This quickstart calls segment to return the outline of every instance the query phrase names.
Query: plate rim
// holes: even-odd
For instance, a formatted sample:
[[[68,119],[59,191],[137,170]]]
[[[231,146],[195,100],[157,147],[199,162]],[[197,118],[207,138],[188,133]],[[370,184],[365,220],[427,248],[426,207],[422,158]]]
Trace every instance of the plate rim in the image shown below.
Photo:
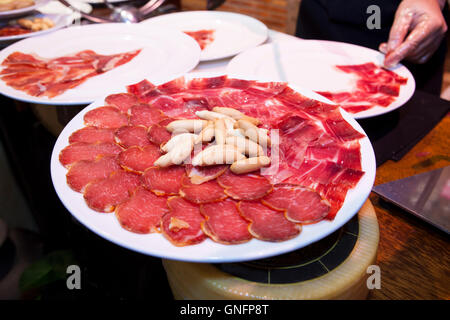
[[[105,97],[104,96],[80,111],[64,128],[57,140],[52,151],[50,165],[51,177],[53,186],[60,200],[73,217],[92,232],[113,243],[139,253],[160,258],[167,259],[190,262],[205,263],[221,263],[246,261],[265,258],[275,256],[302,248],[322,239],[343,226],[346,223],[355,215],[356,215],[368,197],[374,184],[376,171],[375,154],[371,143],[364,131],[357,121],[348,115],[345,111],[340,108],[340,111],[346,121],[347,121],[357,130],[365,134],[364,138],[359,140],[361,148],[365,147],[365,153],[361,152],[361,158],[363,169],[365,173],[363,177],[354,188],[348,191],[354,193],[359,192],[360,196],[354,195],[356,203],[350,213],[337,219],[331,221],[323,220],[321,222],[335,223],[324,232],[317,236],[312,240],[300,246],[294,248],[288,247],[275,253],[271,252],[253,254],[245,257],[236,256],[232,257],[197,257],[159,252],[152,252],[133,247],[133,245],[122,239],[120,235],[108,232],[91,225],[80,216],[73,212],[72,207],[68,200],[64,195],[64,190],[59,189],[67,187],[65,176],[67,170],[59,163],[59,154],[62,149],[69,145],[67,138],[73,132],[83,127],[85,125],[72,127],[77,121],[82,123],[82,118],[86,112],[102,105]],[[78,194],[79,201],[85,201],[82,194],[69,189],[74,194]],[[240,247],[246,244],[230,245],[229,247],[239,251]],[[114,213],[107,213],[111,219],[117,220]],[[336,216],[337,217],[348,200],[347,195],[343,205]],[[255,239],[251,240],[265,245],[269,243]],[[364,183],[365,187],[364,192],[357,190]],[[58,176],[58,170],[63,170],[64,176]],[[192,245],[183,248],[194,248],[198,245]],[[297,91],[298,86],[293,85],[292,88]],[[92,210],[87,207],[92,213],[101,214]],[[298,239],[302,233],[300,235],[288,241]],[[214,243],[213,245],[227,246],[226,245]],[[122,228],[116,220],[117,227]],[[309,226],[302,226],[302,232],[304,232],[304,228]],[[162,233],[157,233],[158,236],[163,237]],[[309,91],[303,89],[302,94]],[[327,98],[321,100],[327,103]],[[186,81],[190,75],[186,75]],[[204,241],[212,241],[210,238]]]
[[[32,11],[40,7],[45,5],[51,1],[52,0],[35,0],[35,4],[31,6],[18,9],[0,12],[0,19],[5,19],[15,17],[22,14]]]
[[[166,19],[170,16],[183,15],[193,15],[218,16],[233,16],[250,21],[256,25],[259,25],[264,31],[264,39],[260,41],[256,44],[251,47],[243,49],[235,50],[236,52],[229,54],[225,54],[207,58],[201,57],[199,61],[205,62],[210,61],[214,61],[222,59],[234,57],[240,53],[258,46],[266,42],[269,37],[269,29],[265,23],[260,20],[250,16],[244,14],[233,12],[214,10],[215,11],[201,10],[195,10],[191,11],[184,11],[171,13],[150,18],[139,22],[139,24],[146,25],[151,25],[151,22],[155,22]]]
[[[335,46],[341,46],[352,47],[358,50],[364,50],[372,54],[383,54],[375,50],[362,46],[350,43],[337,41],[327,40],[294,38],[292,39],[283,39],[263,44],[240,53],[232,58],[226,66],[227,73],[230,73],[230,66],[244,55],[249,54],[254,50],[264,50],[276,44],[282,44],[286,43],[290,45],[300,45],[303,43],[316,43],[318,44],[323,43]],[[401,68],[408,78],[408,82],[404,89],[408,89],[407,97],[402,103],[398,104],[394,101],[389,107],[382,107],[376,106],[377,113],[371,114],[372,109],[367,110],[353,114],[349,113],[354,119],[365,119],[379,116],[393,111],[405,105],[413,96],[416,88],[416,82],[414,77],[410,70],[403,64],[401,62],[393,68],[389,68],[388,70],[394,71]]]

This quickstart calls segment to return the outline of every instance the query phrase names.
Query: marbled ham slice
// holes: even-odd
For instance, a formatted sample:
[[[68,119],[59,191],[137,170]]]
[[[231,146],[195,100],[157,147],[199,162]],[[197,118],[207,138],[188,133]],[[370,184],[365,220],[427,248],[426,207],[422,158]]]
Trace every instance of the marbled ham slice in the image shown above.
[[[201,184],[208,181],[215,179],[226,171],[229,165],[217,165],[201,167],[198,167],[190,165],[186,165],[187,176],[188,176],[192,184]]]
[[[298,185],[280,184],[274,186],[273,191],[262,199],[262,203],[275,210],[284,211],[287,219],[296,223],[310,223],[319,221],[326,217],[330,210],[330,206],[328,202],[321,198],[321,196],[316,192],[310,189]]]
[[[115,141],[123,147],[128,148],[134,146],[144,147],[150,145],[151,141],[148,139],[147,130],[144,126],[123,126],[115,131]]]
[[[85,160],[79,161],[72,165],[66,175],[67,183],[73,190],[79,192],[83,192],[86,185],[91,182],[109,177],[111,173],[120,170],[120,166],[117,162],[117,156],[106,156],[94,161],[89,161]]]
[[[270,182],[264,177],[253,174],[243,174],[239,175],[235,174],[228,170],[217,178],[218,183],[225,189],[225,193],[232,198],[238,200],[254,200],[262,198],[272,190],[272,186]]]
[[[112,173],[108,178],[89,183],[85,188],[84,197],[88,206],[92,209],[99,212],[110,212],[114,211],[115,207],[129,198],[130,194],[142,183],[139,175],[138,175],[120,170]]]
[[[180,197],[171,197],[167,202],[170,211],[161,218],[161,229],[164,236],[173,244],[177,246],[183,246],[190,245],[202,242],[207,237],[202,230],[201,225],[204,219],[200,212],[199,206],[189,202]]]
[[[105,104],[113,106],[117,108],[122,112],[126,114],[130,108],[134,105],[138,104],[139,102],[136,96],[132,94],[126,93],[120,93],[118,94],[114,94],[110,95],[105,98]]]
[[[172,166],[167,168],[153,167],[149,168],[144,172],[143,177],[144,186],[158,195],[177,195],[182,185],[181,182],[185,174],[185,170],[184,167],[178,166]]]
[[[154,163],[161,155],[160,149],[152,144],[144,147],[133,146],[124,151],[120,153],[118,157],[118,161],[122,168],[126,170],[138,173],[142,173],[148,168],[152,167]]]
[[[89,126],[93,126],[101,128],[119,128],[123,126],[128,125],[128,117],[117,109],[118,108],[107,106],[103,106],[105,107],[100,107],[87,112],[84,116],[84,120],[85,124]]]
[[[282,212],[274,210],[258,202],[242,201],[238,203],[238,208],[242,216],[250,222],[249,231],[254,237],[260,240],[277,242],[280,241],[284,241],[296,237],[301,231],[301,226],[287,220]]]
[[[165,119],[166,117],[160,109],[152,107],[147,104],[139,104],[134,106],[129,109],[130,117],[130,124],[134,126],[142,126],[149,127],[154,124],[156,124]]]
[[[170,140],[171,136],[171,134],[161,123],[159,124],[155,124],[150,127],[148,131],[148,140],[155,144],[159,146],[165,143]]]
[[[81,142],[93,144],[102,142],[105,143],[114,143],[115,139],[114,138],[114,129],[105,128],[101,128],[89,126],[87,126],[72,133],[69,139],[69,143]]]
[[[234,244],[243,243],[249,241],[252,237],[248,230],[249,223],[241,217],[237,207],[237,202],[229,199],[218,202],[200,205],[200,212],[205,216],[205,220],[202,225],[203,232],[216,242],[227,244]]]
[[[187,176],[183,176],[182,185],[179,192],[182,197],[187,200],[191,202],[199,204],[203,203],[218,202],[228,197],[224,192],[224,189],[218,184],[216,180],[212,180],[205,182],[201,184],[192,184]]]
[[[115,155],[119,154],[123,150],[118,145],[110,143],[104,143],[90,144],[79,142],[75,143],[72,143],[61,151],[59,157],[60,162],[63,166],[68,167],[72,164],[79,161],[84,160],[88,160],[92,161],[96,159],[100,156]]]
[[[168,212],[167,201],[166,197],[157,196],[151,192],[142,187],[138,187],[134,193],[129,199],[117,206],[115,215],[123,228],[135,233],[139,233],[144,234],[148,233],[159,232],[160,221],[163,215]]]

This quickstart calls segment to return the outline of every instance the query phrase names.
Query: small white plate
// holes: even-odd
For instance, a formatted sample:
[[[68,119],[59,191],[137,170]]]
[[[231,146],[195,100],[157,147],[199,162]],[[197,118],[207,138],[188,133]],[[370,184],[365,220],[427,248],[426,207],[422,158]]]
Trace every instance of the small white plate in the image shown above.
[[[143,235],[130,232],[122,228],[113,213],[109,214],[99,213],[92,210],[87,206],[82,194],[74,191],[67,185],[66,178],[67,170],[59,163],[59,155],[62,149],[68,145],[68,137],[75,131],[84,127],[83,118],[87,112],[100,106],[105,102],[103,97],[84,109],[71,120],[60,134],[53,149],[51,160],[51,176],[54,187],[62,203],[75,218],[89,229],[100,236],[114,243],[129,249],[148,255],[169,259],[196,262],[212,263],[245,261],[264,258],[285,253],[304,247],[325,237],[338,229],[351,219],[359,210],[368,197],[374,182],[376,169],[375,158],[372,146],[367,136],[360,140],[362,160],[362,170],[366,172],[355,188],[349,190],[344,203],[333,221],[323,220],[315,224],[304,225],[301,232],[296,238],[281,242],[267,242],[254,239],[244,244],[232,245],[223,245],[208,239],[199,244],[183,247],[177,247],[173,245],[161,234],[156,233]],[[292,86],[297,91],[306,96],[330,103],[327,99],[308,90]],[[364,134],[364,132],[357,122],[345,112],[341,110],[344,117],[355,129]],[[125,92],[125,87],[116,92]]]
[[[285,81],[315,91],[329,91],[333,92],[353,90],[354,85],[354,76],[340,71],[335,68],[336,65],[350,65],[371,62],[382,66],[384,55],[374,50],[359,46],[345,43],[328,41],[294,39],[274,42],[243,52],[231,60],[227,67],[228,74],[233,77],[245,77],[253,79],[276,81]],[[400,64],[392,70],[403,77],[408,78],[408,83],[400,87],[400,94],[392,104],[387,107],[374,107],[368,110],[353,114],[354,118],[359,119],[377,116],[397,109],[407,102],[413,94],[415,89],[415,80],[407,68]]]
[[[36,36],[40,36],[55,31],[72,24],[74,18],[72,14],[49,14],[37,13],[32,15],[23,17],[27,19],[40,18],[47,18],[53,21],[54,25],[52,28],[45,30],[16,35],[0,37],[1,45],[8,44],[17,41],[21,39],[28,38]]]
[[[6,11],[0,12],[0,19],[7,19],[15,17],[26,14],[26,13],[34,10],[48,3],[51,0],[35,0],[35,4],[31,6],[22,8],[20,9]]]
[[[187,11],[162,15],[142,21],[140,24],[147,26],[155,26],[183,31],[196,31],[204,29],[211,29],[215,30],[214,37],[214,41],[205,47],[202,51],[200,61],[206,61],[220,59],[233,56],[247,49],[257,46],[265,41],[268,35],[268,28],[261,22],[251,17],[245,15],[227,12],[215,11]]]
[[[56,105],[70,105],[89,104],[107,93],[121,88],[126,84],[135,83],[145,78],[156,83],[166,82],[191,70],[199,63],[200,49],[197,43],[190,37],[180,32],[172,30],[163,30],[156,28],[144,28],[136,24],[128,24],[114,23],[112,24],[96,24],[70,27],[39,37],[34,37],[22,40],[8,47],[0,52],[0,61],[4,60],[10,53],[17,51],[28,53],[34,53],[45,58],[52,58],[76,53],[85,50],[92,50],[100,54],[111,54],[127,52],[139,49],[143,49],[137,56],[127,63],[112,70],[91,78],[78,86],[52,98],[32,96],[8,86],[0,78],[0,93],[12,98],[32,103]]]

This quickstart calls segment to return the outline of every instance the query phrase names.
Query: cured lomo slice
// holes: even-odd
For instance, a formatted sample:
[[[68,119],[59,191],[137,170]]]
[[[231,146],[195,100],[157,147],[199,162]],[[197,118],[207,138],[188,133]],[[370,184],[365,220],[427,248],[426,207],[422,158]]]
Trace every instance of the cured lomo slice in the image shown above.
[[[167,168],[153,167],[149,168],[144,172],[143,177],[144,186],[158,195],[177,195],[182,185],[181,182],[185,173],[184,167],[180,166],[172,166]]]
[[[60,163],[64,166],[67,167],[76,162],[83,160],[89,160],[93,161],[100,156],[111,155],[115,155],[119,154],[122,150],[122,148],[115,144],[111,143],[104,143],[90,144],[79,142],[68,145],[62,150],[59,156]]]
[[[189,202],[180,197],[171,197],[167,202],[170,211],[161,218],[161,229],[164,236],[173,244],[177,246],[181,246],[190,245],[202,242],[206,237],[201,227],[201,223],[204,221],[204,217],[202,216],[198,205]]]
[[[301,231],[301,226],[287,220],[282,212],[274,210],[258,202],[241,201],[238,205],[238,208],[242,216],[250,222],[249,231],[254,237],[260,240],[277,242],[278,241],[284,241],[292,238],[298,235]]]
[[[73,165],[70,168],[66,175],[67,182],[70,187],[75,191],[79,192],[83,192],[86,185],[91,182],[101,179],[107,178],[111,173],[120,169],[116,156],[106,156],[94,161],[90,161],[84,160],[77,162]]]
[[[227,198],[227,196],[224,192],[224,189],[218,184],[216,180],[212,180],[201,184],[192,184],[187,176],[184,176],[182,182],[182,186],[180,189],[180,195],[187,200],[199,204],[203,203],[216,202]]]
[[[116,107],[121,111],[124,113],[127,113],[128,109],[139,102],[137,97],[135,95],[128,93],[120,93],[118,94],[112,94],[106,97],[105,100],[106,104],[109,105]]]
[[[84,197],[88,206],[95,211],[104,212],[110,212],[114,211],[115,207],[129,198],[130,194],[142,183],[139,175],[121,170],[112,173],[108,178],[89,183],[85,188]]]
[[[330,206],[327,201],[323,199],[318,193],[308,188],[302,186],[289,184],[279,184],[274,186],[273,191],[262,199],[262,203],[263,203],[273,209],[278,210],[285,211],[286,218],[293,222],[300,223],[309,223],[319,221],[326,217],[329,214]]]
[[[131,147],[124,151],[119,154],[118,159],[119,163],[125,170],[132,171],[139,173],[144,172],[147,168],[152,167],[154,163],[161,155],[159,148],[152,144],[142,148],[137,146]]]
[[[84,120],[85,124],[89,126],[93,126],[103,128],[119,128],[128,124],[128,119],[127,115],[121,112],[117,108],[109,106],[103,106],[105,107],[100,107],[92,110],[88,112],[84,115]]]
[[[150,127],[151,125],[156,124],[165,119],[166,117],[162,111],[156,108],[151,107],[146,104],[139,104],[134,106],[129,110],[130,118],[130,124],[136,126],[141,125],[146,127]]]
[[[166,197],[157,196],[151,192],[142,187],[138,187],[131,197],[116,208],[116,216],[122,227],[132,232],[145,234],[148,233],[159,232],[158,228],[160,224],[161,217],[168,212],[167,201]]]
[[[226,200],[213,203],[205,204],[200,206],[201,213],[205,216],[206,220],[203,222],[202,227],[203,231],[212,239],[217,242],[225,244],[236,244],[249,241],[252,237],[248,230],[249,223],[241,217],[237,207],[237,202],[227,198]]]
[[[123,147],[128,148],[134,146],[144,147],[151,144],[151,143],[147,136],[147,129],[142,126],[123,126],[115,131],[115,141]]]
[[[160,124],[154,124],[149,128],[148,133],[148,139],[153,143],[159,146],[164,143],[165,143],[170,140],[171,136],[171,132],[167,131],[165,127]]]
[[[242,175],[235,174],[228,170],[217,178],[218,183],[224,188],[226,194],[234,199],[239,200],[254,200],[262,198],[272,190],[272,185],[265,177],[252,174],[240,174]]]
[[[91,126],[88,126],[83,128],[72,133],[69,139],[69,143],[81,142],[94,144],[93,143],[103,142],[110,143],[114,143],[114,129],[102,128],[95,127]]]
[[[229,165],[218,165],[201,167],[189,165],[186,165],[186,169],[188,177],[189,177],[192,184],[201,184],[208,181],[215,179],[226,171]]]

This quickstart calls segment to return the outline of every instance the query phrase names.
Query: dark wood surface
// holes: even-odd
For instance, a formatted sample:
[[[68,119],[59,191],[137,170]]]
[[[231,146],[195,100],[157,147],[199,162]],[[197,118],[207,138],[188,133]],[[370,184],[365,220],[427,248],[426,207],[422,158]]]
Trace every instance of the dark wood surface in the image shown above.
[[[370,198],[376,210],[380,228],[380,241],[377,262],[381,270],[381,289],[371,291],[368,299],[450,299],[450,243],[447,235],[404,211],[384,202],[376,194],[372,193]],[[399,179],[450,165],[450,113],[440,121],[440,123],[398,162],[389,161],[380,166],[377,170],[375,185]]]

